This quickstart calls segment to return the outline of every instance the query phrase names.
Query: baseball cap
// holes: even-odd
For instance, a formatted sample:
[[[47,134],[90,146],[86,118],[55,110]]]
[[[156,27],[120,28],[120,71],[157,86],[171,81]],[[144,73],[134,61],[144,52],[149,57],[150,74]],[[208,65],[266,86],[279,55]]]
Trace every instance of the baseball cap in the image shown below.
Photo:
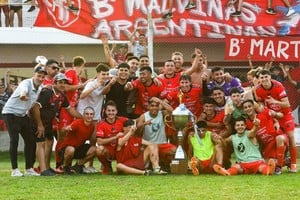
[[[34,72],[37,73],[42,73],[42,72],[46,74],[47,74],[47,73],[46,69],[42,66],[38,66],[34,68]]]
[[[69,79],[62,73],[58,73],[54,78],[54,80],[55,82],[63,80],[66,80],[68,83]]]

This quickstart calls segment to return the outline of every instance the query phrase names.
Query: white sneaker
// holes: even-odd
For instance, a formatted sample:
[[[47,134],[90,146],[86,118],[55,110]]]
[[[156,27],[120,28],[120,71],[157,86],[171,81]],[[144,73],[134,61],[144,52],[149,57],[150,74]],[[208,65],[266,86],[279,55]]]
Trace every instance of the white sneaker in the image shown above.
[[[23,175],[22,171],[21,173],[20,171],[17,167],[16,169],[13,169],[11,173],[11,176],[14,177],[22,177]]]
[[[29,168],[31,169],[27,169],[24,174],[24,176],[40,176],[40,174],[36,173],[33,168]]]
[[[288,17],[292,15],[295,14],[295,10],[293,8],[289,8],[287,13],[286,14],[287,18]]]
[[[84,173],[97,173],[98,171],[92,166],[88,166],[90,167],[84,167],[83,170]]]

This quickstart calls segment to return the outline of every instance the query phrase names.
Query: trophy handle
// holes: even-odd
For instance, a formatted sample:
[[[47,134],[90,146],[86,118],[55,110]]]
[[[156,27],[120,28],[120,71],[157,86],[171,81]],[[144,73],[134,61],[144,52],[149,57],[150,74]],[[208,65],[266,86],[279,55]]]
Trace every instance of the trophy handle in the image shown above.
[[[176,128],[173,126],[172,117],[170,114],[166,114],[164,118],[165,125],[170,128],[176,131]]]

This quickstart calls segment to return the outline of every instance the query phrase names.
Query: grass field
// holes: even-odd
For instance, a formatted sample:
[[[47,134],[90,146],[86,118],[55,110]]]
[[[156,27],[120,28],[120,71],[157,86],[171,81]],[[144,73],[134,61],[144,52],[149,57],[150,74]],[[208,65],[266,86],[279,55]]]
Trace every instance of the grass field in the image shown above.
[[[198,176],[186,175],[149,176],[138,176],[120,175],[114,174],[110,175],[92,174],[66,176],[68,175],[61,175],[53,177],[10,177],[10,163],[8,153],[1,152],[0,155],[0,199],[22,199],[26,200],[45,199],[106,199],[175,199],[239,199],[243,200],[256,199],[300,199],[300,173],[292,174],[285,171],[282,175],[272,176],[267,177],[260,175],[244,175],[228,177],[224,177],[216,175],[202,175]],[[22,153],[19,157],[19,168],[22,169],[24,165],[24,159]],[[95,166],[100,166],[95,160]]]

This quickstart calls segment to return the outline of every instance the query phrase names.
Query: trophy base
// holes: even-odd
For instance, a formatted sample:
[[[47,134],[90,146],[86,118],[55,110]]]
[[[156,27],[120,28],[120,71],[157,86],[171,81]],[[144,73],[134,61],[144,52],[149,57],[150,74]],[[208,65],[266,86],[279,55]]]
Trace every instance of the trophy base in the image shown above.
[[[172,161],[170,165],[171,173],[174,174],[187,174],[188,170],[188,161],[185,159],[176,159],[172,160]]]

